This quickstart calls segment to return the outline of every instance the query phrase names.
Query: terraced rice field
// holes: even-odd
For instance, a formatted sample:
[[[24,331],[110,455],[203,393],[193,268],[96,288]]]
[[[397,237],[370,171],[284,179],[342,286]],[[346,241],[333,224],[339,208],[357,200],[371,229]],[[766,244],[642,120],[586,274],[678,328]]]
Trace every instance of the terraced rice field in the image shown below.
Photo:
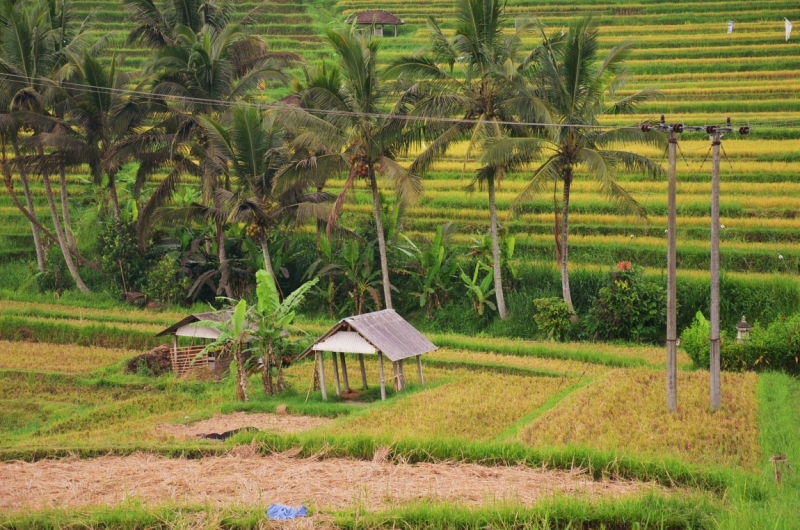
[[[511,0],[507,8],[513,15],[537,17],[555,31],[576,17],[591,15],[601,23],[602,53],[627,38],[637,42],[629,60],[633,80],[620,95],[646,87],[657,87],[665,97],[642,107],[641,114],[612,120],[630,125],[666,113],[667,121],[701,125],[732,118],[734,125],[751,124],[754,132],[744,139],[735,134],[722,140],[726,158],[722,163],[722,268],[729,273],[766,273],[793,279],[800,271],[800,80],[800,34],[785,42],[783,17],[800,22],[800,6],[794,2],[771,0],[731,5],[709,0],[671,3],[651,1],[631,2],[549,1],[533,3]],[[578,176],[571,200],[571,258],[576,266],[606,267],[617,260],[627,260],[659,270],[665,265],[666,183],[623,174],[619,180],[649,212],[646,220],[620,215],[585,175]],[[300,50],[311,63],[327,53],[320,37],[327,21],[366,9],[387,9],[405,20],[398,37],[384,38],[380,58],[385,63],[428,45],[427,16],[436,16],[446,31],[452,31],[450,0],[418,1],[342,0],[334,5],[316,1],[280,0],[269,2],[258,15],[258,30],[276,50]],[[459,228],[458,242],[466,244],[487,230],[488,216],[485,194],[464,191],[476,163],[464,163],[464,149],[454,149],[429,176],[422,199],[410,209],[404,225],[409,234],[432,234],[438,224],[453,220]],[[679,230],[678,263],[683,272],[707,270],[709,258],[710,170],[708,138],[695,134],[682,137],[678,192]],[[508,209],[527,178],[525,173],[509,175],[497,196],[503,225],[517,236],[517,257],[526,260],[551,261],[554,257],[552,238],[552,196],[547,195],[522,205],[515,216]],[[138,67],[147,52],[124,44],[126,25],[124,12],[115,1],[80,0],[80,15],[96,9],[96,34],[117,31],[108,53],[114,50],[127,54],[126,67]],[[28,227],[4,191],[0,193],[0,261],[32,258],[32,242]],[[73,205],[90,204],[94,193],[81,174],[69,176],[69,192]],[[345,222],[355,223],[369,211],[369,197],[363,189],[346,211]],[[46,210],[41,184],[34,183],[35,202],[40,211]],[[289,88],[267,91],[261,98],[269,101],[288,93]],[[236,13],[244,13],[258,5],[252,2],[235,3]],[[641,152],[665,162],[664,153],[644,148]],[[725,34],[729,17],[736,22],[734,34]],[[343,182],[332,178],[327,187],[335,191]],[[525,43],[536,45],[533,35]]]

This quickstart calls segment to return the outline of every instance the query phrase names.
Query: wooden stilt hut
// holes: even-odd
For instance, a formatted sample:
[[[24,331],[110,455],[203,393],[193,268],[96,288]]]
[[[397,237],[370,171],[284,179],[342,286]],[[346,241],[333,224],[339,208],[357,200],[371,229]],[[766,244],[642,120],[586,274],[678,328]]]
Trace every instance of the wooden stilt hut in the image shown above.
[[[200,359],[196,359],[197,355],[204,349],[209,342],[217,339],[221,333],[212,326],[203,326],[201,322],[222,322],[230,319],[230,312],[210,312],[206,313],[192,314],[160,332],[156,336],[172,335],[171,365],[173,371],[177,377],[184,375],[191,369],[195,367],[207,368],[214,373],[215,379],[219,380],[221,376],[228,368],[232,359],[228,356],[220,357],[219,352],[211,352]],[[178,347],[178,337],[187,337],[191,339],[192,344],[188,346]]]
[[[324,367],[324,356],[326,351],[332,354],[335,389],[337,396],[350,391],[350,383],[345,354],[354,354],[358,356],[363,389],[367,388],[365,361],[365,355],[376,355],[378,364],[380,377],[381,400],[386,398],[384,358],[392,363],[392,381],[396,391],[401,391],[405,385],[404,360],[415,358],[420,385],[424,383],[421,356],[438,348],[393,310],[388,309],[342,319],[297,358],[302,359],[314,353],[319,367],[320,387],[323,399],[327,401],[327,391]],[[341,362],[341,381],[340,383],[339,364]]]

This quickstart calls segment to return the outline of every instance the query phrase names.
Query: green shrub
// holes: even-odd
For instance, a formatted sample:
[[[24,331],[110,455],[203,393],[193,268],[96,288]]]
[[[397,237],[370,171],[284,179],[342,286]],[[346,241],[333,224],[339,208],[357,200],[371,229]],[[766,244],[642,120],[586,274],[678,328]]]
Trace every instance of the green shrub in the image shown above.
[[[139,248],[135,221],[111,220],[103,223],[98,239],[99,257],[102,270],[113,280],[115,289],[119,292],[125,292],[142,291],[147,279],[148,271],[152,265],[154,258],[151,245],[144,252]]]
[[[147,278],[144,292],[149,298],[161,301],[168,304],[173,303],[180,303],[184,304],[188,301],[186,295],[189,284],[189,277],[184,277],[179,280],[180,266],[176,261],[168,256],[164,256],[147,274]]]
[[[756,324],[751,331],[749,340],[742,342],[730,340],[725,332],[721,332],[720,355],[721,369],[730,371],[775,369],[795,373],[800,372],[800,313],[787,317],[782,317],[774,321],[766,328]],[[710,350],[710,323],[699,311],[692,325],[681,334],[681,343],[690,358],[697,367],[705,368],[709,366]]]
[[[574,313],[570,310],[568,304],[559,298],[551,297],[553,298],[538,298],[533,300],[536,312],[533,318],[541,333],[546,335],[549,340],[554,341],[561,341],[568,338],[572,325],[571,319],[574,317]]]
[[[666,303],[666,290],[658,281],[645,277],[641,269],[632,266],[630,262],[622,261],[610,272],[606,285],[600,289],[597,298],[586,319],[586,332],[594,339],[612,340],[616,339],[655,343],[663,340],[665,335]]]

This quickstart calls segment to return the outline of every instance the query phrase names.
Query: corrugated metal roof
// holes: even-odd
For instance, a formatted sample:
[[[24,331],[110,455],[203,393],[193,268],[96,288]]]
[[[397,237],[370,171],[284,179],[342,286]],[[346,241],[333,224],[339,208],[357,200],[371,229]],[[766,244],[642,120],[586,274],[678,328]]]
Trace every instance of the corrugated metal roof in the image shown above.
[[[392,361],[396,361],[434,351],[437,347],[393,310],[388,309],[343,319],[319,339],[298,358],[303,358],[313,351],[317,350],[316,346],[335,334],[344,330],[348,327],[355,331],[370,344]]]
[[[367,354],[376,354],[378,350],[356,332],[346,331],[338,331],[332,335],[314,344],[311,349],[316,351]]]
[[[178,322],[158,333],[155,337],[175,334],[179,329],[189,324],[197,322],[205,321],[222,322],[230,319],[231,313],[230,311],[221,311],[219,312],[210,312],[194,314],[189,315]]]

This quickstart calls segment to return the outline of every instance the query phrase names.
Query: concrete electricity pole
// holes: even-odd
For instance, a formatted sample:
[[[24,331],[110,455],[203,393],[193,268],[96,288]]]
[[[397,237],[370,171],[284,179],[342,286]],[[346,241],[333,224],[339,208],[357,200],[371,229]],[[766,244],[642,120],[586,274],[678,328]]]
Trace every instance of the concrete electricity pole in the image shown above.
[[[715,411],[720,405],[720,313],[719,306],[720,302],[719,281],[719,238],[720,222],[719,218],[720,154],[721,135],[719,127],[709,126],[706,131],[712,136],[711,218],[710,297],[710,328],[711,332],[710,341],[710,408]]]
[[[667,407],[669,412],[677,412],[677,305],[676,282],[676,227],[677,223],[676,200],[676,190],[677,186],[676,169],[677,147],[676,126],[673,126],[670,131],[668,147],[669,166],[668,171],[668,230],[667,275],[667,331],[666,335],[667,351]]]

